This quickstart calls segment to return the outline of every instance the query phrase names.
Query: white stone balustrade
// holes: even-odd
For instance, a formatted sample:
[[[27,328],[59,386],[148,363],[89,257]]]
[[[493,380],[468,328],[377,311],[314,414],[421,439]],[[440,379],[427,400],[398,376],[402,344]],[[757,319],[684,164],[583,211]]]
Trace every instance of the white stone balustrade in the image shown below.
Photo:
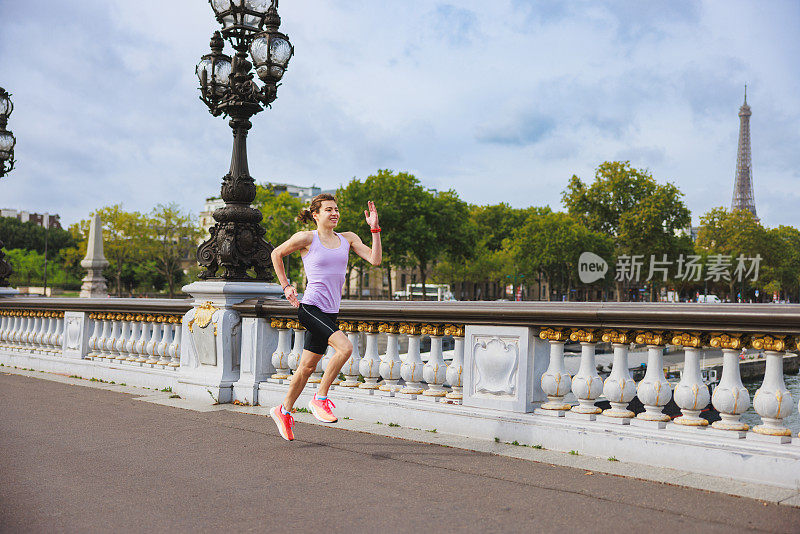
[[[341,370],[346,379],[338,385],[344,387],[358,387],[359,365],[361,361],[358,330],[358,323],[354,321],[350,322],[346,321],[340,321],[339,324],[341,330],[346,333],[348,339],[351,343],[353,348],[351,356],[345,363]]]
[[[780,470],[769,467],[794,456],[800,466],[800,449],[787,420],[797,405],[783,379],[784,359],[798,349],[799,334],[788,319],[758,334],[748,321],[739,320],[742,327],[722,330],[723,319],[695,329],[680,315],[654,317],[636,324],[654,325],[650,329],[624,328],[623,319],[606,314],[592,327],[592,315],[584,313],[572,328],[566,311],[549,327],[544,319],[514,317],[515,310],[497,316],[514,322],[493,325],[487,312],[476,325],[458,323],[422,303],[414,303],[389,321],[385,309],[372,318],[364,311],[341,313],[343,330],[354,345],[354,356],[344,368],[346,381],[331,390],[341,415],[357,418],[362,409],[371,420],[392,421],[411,426],[526,443],[542,443],[544,447],[606,456],[611,449],[622,459],[663,465],[677,457],[697,470],[721,469],[720,475],[756,479],[798,469],[786,462]],[[28,368],[39,368],[162,389],[182,380],[181,340],[188,336],[197,377],[227,357],[226,373],[195,379],[207,396],[206,384],[215,384],[213,401],[230,402],[222,393],[239,377],[238,354],[223,358],[222,346],[243,347],[247,341],[251,381],[244,401],[269,405],[284,396],[290,371],[297,368],[305,333],[295,320],[248,312],[249,304],[217,311],[212,305],[204,321],[187,327],[177,315],[152,310],[179,309],[177,304],[138,302],[127,299],[107,299],[93,311],[63,311],[44,307],[59,301],[33,298],[35,310],[8,307],[9,300],[0,299],[0,363]],[[722,419],[707,429],[709,390],[701,374],[700,356],[707,347],[723,350],[722,378],[713,395],[713,404]],[[739,351],[746,346],[762,352],[766,362],[765,377],[751,404],[739,372]],[[666,343],[684,348],[682,376],[673,393],[663,373]],[[632,342],[647,347],[647,370],[637,385],[629,374],[628,353]],[[613,366],[605,382],[598,376],[595,353],[601,339],[613,346]],[[264,330],[259,338],[241,332],[239,313]],[[565,345],[572,358],[580,342],[580,360],[575,376],[566,370]],[[663,409],[672,396],[682,414],[670,422]],[[755,467],[738,460],[760,455],[771,458]],[[636,417],[627,407],[636,396],[645,408]],[[327,351],[310,381],[318,379],[331,351]],[[596,402],[605,400],[613,405],[601,417]],[[272,362],[285,377],[269,381]],[[419,351],[425,335],[432,339],[429,353]],[[741,416],[748,411],[747,422],[760,418],[750,431]],[[641,426],[633,430],[613,426],[614,422]],[[453,335],[454,351],[442,351]],[[730,469],[719,459],[730,452]],[[284,304],[262,303],[270,311]],[[566,416],[561,419],[538,416],[547,413]],[[681,455],[671,453],[669,447],[683,447]],[[229,341],[218,340],[227,331]]]
[[[572,407],[564,401],[564,396],[571,391],[572,380],[570,375],[564,367],[564,344],[569,338],[569,333],[561,329],[544,328],[538,337],[549,342],[549,364],[547,369],[541,377],[541,388],[547,396],[548,401],[541,406],[537,413],[544,415],[562,416]]]
[[[786,338],[782,336],[767,336],[756,336],[751,343],[754,349],[765,350],[766,364],[765,373],[761,387],[757,390],[753,400],[753,407],[762,419],[763,423],[752,428],[754,433],[780,443],[790,442],[791,430],[784,425],[783,421],[793,408],[793,401],[792,396],[785,385],[783,369],[783,362],[784,352],[787,347]],[[750,435],[751,439],[758,436]]]
[[[603,341],[612,343],[614,354],[611,373],[603,383],[603,394],[610,402],[611,408],[603,411],[602,415],[605,421],[626,424],[634,417],[634,413],[627,409],[627,405],[636,396],[636,384],[629,372],[628,353],[630,339],[628,333],[614,330],[603,334]]]
[[[644,406],[645,410],[636,416],[636,424],[643,424],[654,425],[659,428],[663,428],[670,419],[662,410],[672,397],[671,387],[664,374],[663,351],[665,342],[664,332],[643,332],[636,336],[636,343],[648,346],[648,358],[645,376],[636,386],[637,396]]]
[[[386,353],[382,356],[379,368],[380,375],[383,383],[379,386],[379,390],[391,394],[401,389],[400,383],[402,362],[400,358],[398,345],[399,341],[400,325],[396,323],[381,323],[379,326],[379,331],[386,334],[387,340],[387,346]]]
[[[276,350],[272,355],[272,364],[276,371],[271,378],[279,380],[289,379],[291,374],[291,370],[289,366],[289,360],[291,352],[291,339],[292,329],[288,327],[289,319],[273,319],[271,323],[272,328],[278,329],[278,342]]]
[[[359,331],[365,335],[365,344],[364,355],[359,364],[359,370],[361,375],[364,379],[364,383],[358,385],[360,389],[374,390],[379,388],[378,381],[380,378],[380,369],[381,361],[378,354],[378,324],[371,322],[362,322],[358,324]]]
[[[749,393],[742,383],[739,362],[739,353],[743,345],[740,335],[719,334],[711,337],[710,343],[712,347],[721,348],[723,352],[723,365],[722,376],[712,395],[712,403],[722,419],[711,424],[714,429],[723,430],[744,439],[749,426],[740,420],[741,415],[750,405]]]
[[[701,411],[707,406],[710,400],[710,394],[708,388],[702,379],[700,361],[702,339],[699,334],[687,332],[673,336],[672,344],[684,347],[685,353],[683,370],[680,380],[673,393],[676,404],[680,407],[682,415],[672,420],[675,424],[688,427],[703,427],[708,426],[708,421],[700,416]]]
[[[446,371],[446,379],[452,390],[446,394],[447,398],[458,402],[463,399],[464,342],[464,327],[459,325],[454,325],[450,324],[445,329],[445,334],[454,336],[454,356]]]

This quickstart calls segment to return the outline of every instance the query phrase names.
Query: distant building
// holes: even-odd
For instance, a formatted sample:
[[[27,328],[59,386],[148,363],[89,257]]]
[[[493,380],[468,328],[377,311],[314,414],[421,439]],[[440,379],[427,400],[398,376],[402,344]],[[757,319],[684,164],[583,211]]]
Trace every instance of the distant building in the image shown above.
[[[201,226],[206,233],[208,233],[211,226],[215,224],[213,217],[214,211],[219,208],[224,207],[225,203],[220,197],[207,197],[205,203],[204,210],[199,213]]]
[[[0,216],[3,217],[15,218],[22,222],[31,222],[39,226],[51,228],[56,228],[61,229],[60,218],[59,214],[52,214],[46,213],[42,214],[36,213],[32,213],[25,211],[20,211],[12,209],[0,209]]]

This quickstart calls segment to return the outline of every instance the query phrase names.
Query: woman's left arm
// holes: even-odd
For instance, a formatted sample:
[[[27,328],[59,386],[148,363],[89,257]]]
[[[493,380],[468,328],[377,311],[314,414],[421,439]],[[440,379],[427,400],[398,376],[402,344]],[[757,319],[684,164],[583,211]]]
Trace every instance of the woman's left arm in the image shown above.
[[[368,205],[368,209],[364,211],[366,222],[370,227],[372,235],[372,247],[369,247],[364,244],[358,235],[353,232],[346,232],[342,234],[349,242],[351,247],[356,254],[374,266],[380,265],[382,260],[382,251],[377,211],[373,202],[369,200]]]

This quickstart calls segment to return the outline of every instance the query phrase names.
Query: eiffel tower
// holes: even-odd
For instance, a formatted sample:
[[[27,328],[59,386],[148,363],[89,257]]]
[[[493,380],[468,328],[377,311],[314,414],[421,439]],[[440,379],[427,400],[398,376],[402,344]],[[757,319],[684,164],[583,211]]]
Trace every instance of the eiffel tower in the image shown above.
[[[755,204],[752,180],[752,167],[750,133],[750,123],[751,109],[746,100],[746,84],[745,87],[744,102],[739,111],[740,122],[735,180],[731,210],[749,210],[758,221]]]

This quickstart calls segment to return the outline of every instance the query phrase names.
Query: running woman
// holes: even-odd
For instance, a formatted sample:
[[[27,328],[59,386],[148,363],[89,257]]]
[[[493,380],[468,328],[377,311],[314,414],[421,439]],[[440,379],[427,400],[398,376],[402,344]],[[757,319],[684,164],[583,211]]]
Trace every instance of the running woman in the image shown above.
[[[293,406],[329,344],[336,351],[328,363],[314,398],[309,403],[310,411],[319,421],[333,423],[338,420],[331,410],[335,406],[328,398],[328,389],[353,352],[352,344],[338,327],[337,319],[350,249],[373,266],[381,265],[382,253],[378,216],[374,203],[370,200],[364,214],[372,233],[372,247],[366,246],[355,232],[336,233],[334,229],[339,221],[339,210],[334,196],[325,193],[315,196],[309,208],[297,216],[300,222],[316,224],[317,230],[298,232],[273,250],[271,257],[274,268],[287,300],[298,309],[298,319],[307,331],[302,355],[282,404],[271,409],[270,413],[283,439],[294,440],[292,428],[294,423],[291,413]],[[300,250],[307,279],[307,285],[302,301],[298,301],[296,289],[288,282],[283,262],[283,257]]]

